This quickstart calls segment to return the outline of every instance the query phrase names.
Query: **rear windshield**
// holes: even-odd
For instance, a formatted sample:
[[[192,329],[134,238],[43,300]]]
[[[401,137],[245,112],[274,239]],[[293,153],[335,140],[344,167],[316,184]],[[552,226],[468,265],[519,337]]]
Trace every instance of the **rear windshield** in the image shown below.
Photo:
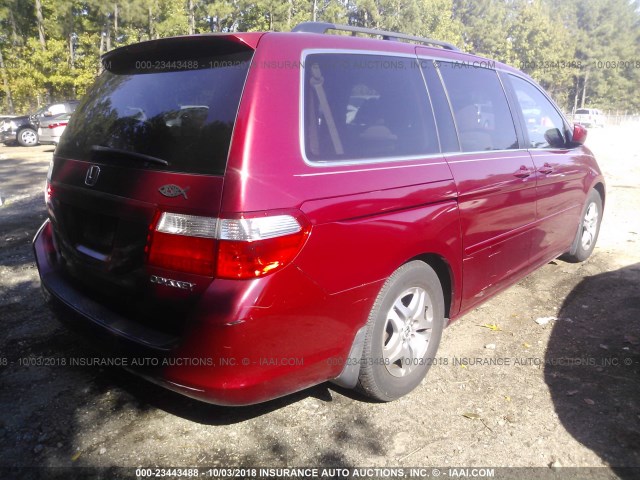
[[[56,152],[61,157],[97,162],[106,157],[118,157],[117,162],[138,166],[140,158],[153,157],[162,161],[148,163],[147,167],[180,172],[219,175],[224,174],[230,142],[240,99],[253,51],[245,50],[222,54],[218,51],[212,56],[199,49],[197,57],[169,55],[123,55],[125,60],[116,57],[112,62],[105,61],[106,69],[87,94],[74,114]]]
[[[585,109],[579,109],[574,113],[579,114],[588,114],[590,113],[589,110]]]

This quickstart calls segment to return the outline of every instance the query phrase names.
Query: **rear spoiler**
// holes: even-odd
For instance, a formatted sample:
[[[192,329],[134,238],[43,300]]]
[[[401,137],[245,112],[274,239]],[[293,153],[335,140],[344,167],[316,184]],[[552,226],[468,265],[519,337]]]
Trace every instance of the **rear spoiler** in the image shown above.
[[[185,63],[192,62],[198,59],[223,55],[231,55],[255,49],[263,33],[239,33],[235,34],[208,34],[172,37],[142,42],[117,48],[108,52],[101,57],[101,62],[104,69],[117,73],[123,73],[132,69],[141,62],[175,62],[181,69],[193,67],[181,67]]]

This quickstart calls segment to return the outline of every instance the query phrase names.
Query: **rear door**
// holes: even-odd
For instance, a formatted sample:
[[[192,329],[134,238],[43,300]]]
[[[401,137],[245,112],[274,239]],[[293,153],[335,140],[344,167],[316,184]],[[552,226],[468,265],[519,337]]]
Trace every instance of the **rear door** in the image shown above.
[[[164,262],[161,268],[150,269],[146,263],[151,225],[157,222],[161,212],[174,212],[173,222],[192,229],[195,216],[215,218],[219,212],[226,162],[239,103],[253,50],[229,37],[193,37],[160,40],[123,48],[110,53],[104,60],[105,70],[84,98],[72,117],[56,151],[50,176],[49,207],[56,245],[64,274],[89,296],[106,301],[117,310],[137,304],[146,312],[156,308],[168,312],[158,300],[181,299],[187,301],[209,284],[211,277],[183,263],[171,262],[171,252],[192,247],[178,244],[176,235],[165,242]],[[157,278],[176,280],[171,286],[193,286],[189,288],[168,288],[167,283],[150,283],[150,273]]]
[[[557,257],[568,250],[575,235],[584,201],[583,181],[587,171],[577,159],[575,151],[567,147],[568,127],[555,106],[539,88],[527,80],[507,73],[503,79],[512,86],[517,102],[524,127],[525,141],[535,167],[535,177],[537,181],[537,202],[536,223],[532,238],[532,262],[539,263]]]
[[[519,148],[519,141],[505,93],[495,70],[457,63],[438,61],[438,70],[444,82],[459,139],[459,152],[445,146],[446,156],[457,185],[463,244],[463,292],[462,309],[466,309],[497,290],[528,267],[531,241],[531,227],[535,219],[535,180],[533,163],[527,151]],[[439,119],[439,130],[443,128],[443,115]]]

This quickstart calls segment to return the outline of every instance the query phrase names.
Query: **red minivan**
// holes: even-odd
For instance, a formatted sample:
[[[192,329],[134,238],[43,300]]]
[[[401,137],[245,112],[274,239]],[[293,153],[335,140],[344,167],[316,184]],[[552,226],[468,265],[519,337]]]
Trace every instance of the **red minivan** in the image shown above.
[[[591,152],[584,145],[586,129],[570,124],[544,91],[526,75],[508,66],[461,52],[450,44],[388,32],[308,22],[287,33],[234,33],[167,38],[119,48],[103,56],[104,71],[77,108],[56,150],[47,179],[46,198],[49,218],[35,236],[34,249],[45,296],[60,318],[133,371],[182,394],[216,404],[241,405],[265,401],[326,381],[357,388],[374,399],[389,401],[408,393],[424,379],[446,325],[558,255],[580,262],[593,252],[603,211],[605,192],[603,177]],[[329,31],[344,30],[377,38],[324,34]]]

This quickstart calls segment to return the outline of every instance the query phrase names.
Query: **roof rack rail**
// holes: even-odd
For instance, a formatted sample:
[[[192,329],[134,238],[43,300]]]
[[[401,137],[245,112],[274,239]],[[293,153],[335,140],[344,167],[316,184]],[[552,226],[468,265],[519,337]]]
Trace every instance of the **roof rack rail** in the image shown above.
[[[351,32],[353,36],[357,33],[382,36],[384,40],[396,41],[403,40],[408,40],[428,45],[437,46],[448,50],[457,51],[461,50],[452,44],[446,42],[415,36],[408,35],[400,33],[374,29],[323,22],[304,22],[295,26],[291,32],[299,32],[323,34],[330,30],[337,30]]]

